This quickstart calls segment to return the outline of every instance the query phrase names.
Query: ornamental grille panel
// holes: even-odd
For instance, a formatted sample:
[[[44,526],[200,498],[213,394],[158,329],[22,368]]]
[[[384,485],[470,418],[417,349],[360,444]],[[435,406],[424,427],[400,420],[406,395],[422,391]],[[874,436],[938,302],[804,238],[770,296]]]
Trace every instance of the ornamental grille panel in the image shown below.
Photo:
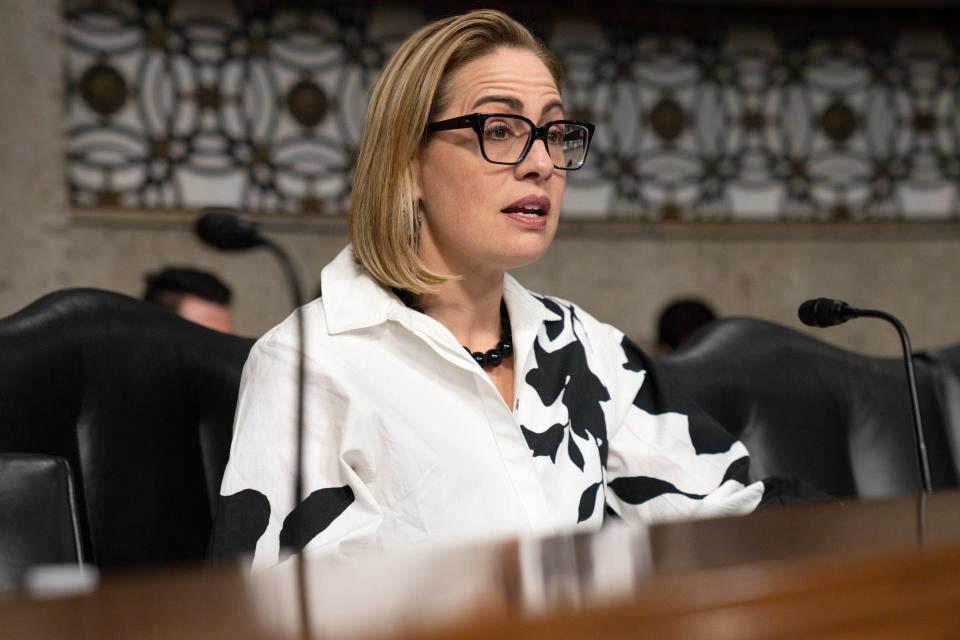
[[[556,20],[533,16],[529,23],[564,62],[568,77],[564,95],[570,117],[596,122],[597,130],[585,169],[569,175],[564,215],[595,220],[788,221],[956,220],[960,215],[957,184],[960,177],[960,42],[952,29],[899,26],[860,32],[802,33],[779,26],[653,27],[596,17],[573,19],[561,12]],[[430,11],[359,3],[347,5],[297,4],[238,2],[66,2],[65,89],[67,128],[67,180],[72,203],[78,207],[183,210],[218,204],[268,216],[342,216],[350,197],[350,174],[370,90],[388,56],[405,36],[432,16]]]

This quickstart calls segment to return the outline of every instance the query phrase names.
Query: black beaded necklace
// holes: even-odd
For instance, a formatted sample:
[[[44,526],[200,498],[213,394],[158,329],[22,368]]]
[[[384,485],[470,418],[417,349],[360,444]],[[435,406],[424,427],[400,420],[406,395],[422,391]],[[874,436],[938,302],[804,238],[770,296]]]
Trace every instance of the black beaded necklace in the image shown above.
[[[482,368],[493,368],[499,366],[505,359],[510,357],[513,353],[512,336],[507,309],[505,302],[501,297],[500,309],[501,335],[499,342],[494,348],[484,352],[477,351],[473,352],[467,347],[463,346],[466,351],[477,363]],[[413,296],[407,291],[395,288],[391,289],[406,306],[423,314],[423,309],[413,304]]]

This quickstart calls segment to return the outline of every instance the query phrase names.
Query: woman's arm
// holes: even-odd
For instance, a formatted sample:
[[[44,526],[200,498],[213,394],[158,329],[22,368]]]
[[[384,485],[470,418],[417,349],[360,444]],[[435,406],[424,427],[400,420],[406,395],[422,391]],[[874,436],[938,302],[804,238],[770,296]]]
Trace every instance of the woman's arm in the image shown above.
[[[764,497],[764,482],[749,482],[749,458],[746,448],[690,399],[660,376],[653,361],[627,338],[623,337],[620,344],[624,355],[624,387],[615,391],[629,393],[633,400],[621,410],[622,418],[611,432],[606,487],[607,506],[625,519],[638,518],[645,522],[748,513],[755,509]],[[637,375],[643,376],[639,391],[634,393]]]
[[[253,348],[244,368],[229,460],[224,474],[211,543],[211,555],[221,557],[255,551],[253,568],[269,566],[283,560],[287,554],[302,551],[350,555],[359,548],[369,546],[381,519],[380,510],[366,483],[365,469],[373,468],[358,441],[359,420],[356,399],[349,397],[328,367],[308,358],[305,393],[304,494],[294,501],[296,454],[296,348],[280,339],[275,330],[259,341]]]

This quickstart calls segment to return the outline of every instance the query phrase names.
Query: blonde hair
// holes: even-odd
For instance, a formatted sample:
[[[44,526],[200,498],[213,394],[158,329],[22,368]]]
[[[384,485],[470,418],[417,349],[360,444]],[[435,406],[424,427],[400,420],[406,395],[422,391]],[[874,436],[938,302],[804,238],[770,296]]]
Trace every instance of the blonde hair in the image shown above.
[[[493,10],[477,10],[426,24],[403,42],[387,63],[372,92],[356,163],[349,216],[349,225],[355,259],[381,284],[419,294],[426,293],[452,276],[437,273],[425,268],[417,253],[418,217],[419,204],[414,196],[413,160],[425,137],[426,126],[449,102],[449,78],[460,67],[501,47],[521,48],[535,53],[550,71],[559,91],[563,81],[562,65],[545,46],[522,25],[503,13]]]

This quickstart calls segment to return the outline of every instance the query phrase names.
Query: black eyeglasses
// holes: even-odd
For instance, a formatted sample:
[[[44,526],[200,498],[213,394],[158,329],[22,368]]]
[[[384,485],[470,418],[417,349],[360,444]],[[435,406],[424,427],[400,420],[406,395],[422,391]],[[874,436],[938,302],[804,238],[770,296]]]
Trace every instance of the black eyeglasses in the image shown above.
[[[476,113],[428,124],[427,133],[458,129],[471,128],[476,132],[484,159],[494,164],[517,165],[524,160],[536,140],[542,140],[557,169],[566,170],[576,170],[582,167],[586,159],[590,141],[595,128],[593,124],[567,120],[554,120],[539,127],[526,117],[513,114]]]

